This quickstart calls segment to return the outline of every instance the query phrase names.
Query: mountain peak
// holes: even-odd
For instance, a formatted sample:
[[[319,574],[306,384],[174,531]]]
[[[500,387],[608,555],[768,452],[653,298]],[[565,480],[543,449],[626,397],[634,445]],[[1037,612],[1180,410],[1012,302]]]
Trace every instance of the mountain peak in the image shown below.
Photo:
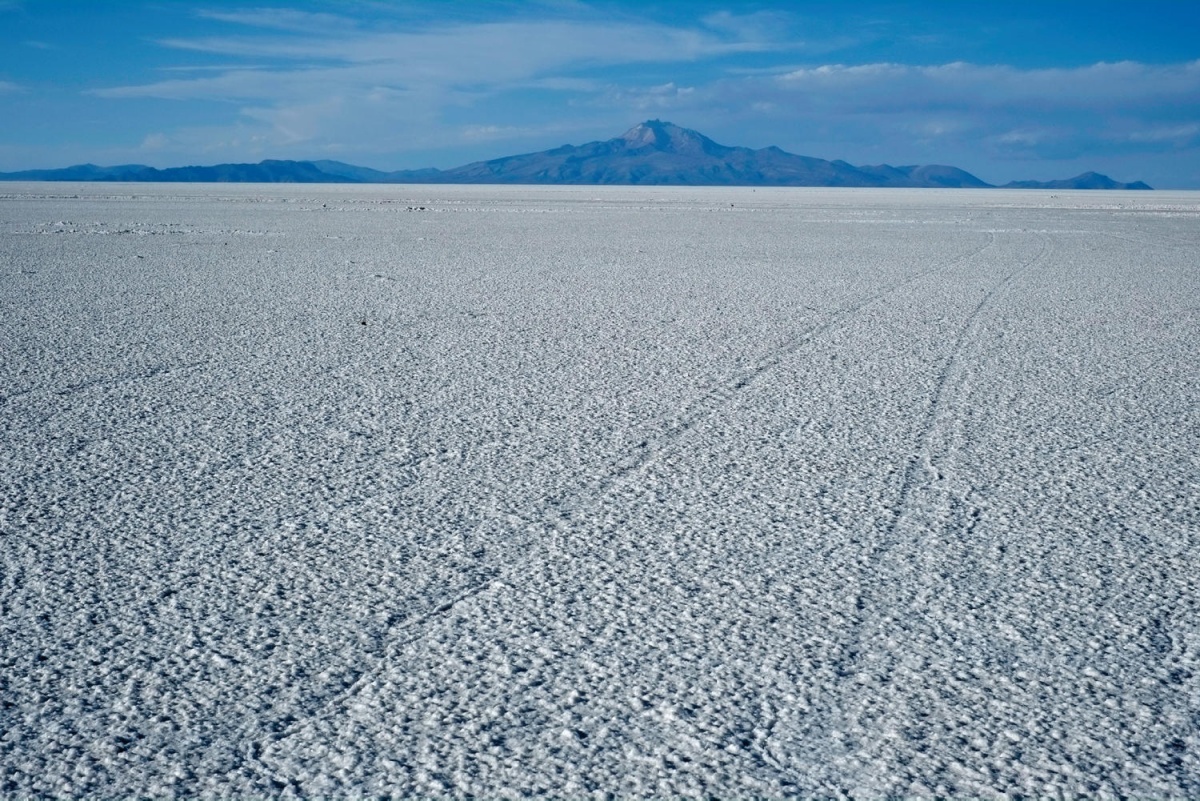
[[[651,148],[655,150],[682,154],[717,153],[726,149],[696,131],[684,128],[669,122],[654,119],[640,123],[622,134],[616,141],[622,142],[631,149]]]
[[[684,131],[673,124],[654,119],[640,123],[631,128],[619,137],[631,146],[656,146],[661,147],[669,143],[675,131]]]

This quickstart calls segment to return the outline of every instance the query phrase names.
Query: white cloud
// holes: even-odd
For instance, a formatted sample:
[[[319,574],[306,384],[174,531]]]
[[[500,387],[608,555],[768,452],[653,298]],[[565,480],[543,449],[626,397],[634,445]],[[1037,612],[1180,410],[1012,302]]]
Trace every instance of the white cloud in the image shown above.
[[[447,124],[447,112],[533,89],[568,94],[567,103],[611,91],[611,82],[584,76],[585,71],[617,66],[691,62],[775,46],[737,31],[679,27],[632,21],[549,19],[446,25],[413,31],[362,30],[346,19],[275,9],[206,12],[204,17],[242,27],[237,35],[160,41],[165,47],[226,57],[227,65],[174,68],[165,80],[103,88],[90,93],[103,98],[143,98],[224,102],[237,108],[238,124],[256,127],[257,134],[283,147],[309,141],[314,145],[369,136],[388,137],[399,151],[424,133],[473,141],[523,136],[544,128],[548,121],[484,120],[474,128]],[[695,90],[670,83],[628,91],[629,108],[666,107]]]
[[[156,132],[145,136],[140,146],[143,151],[157,151],[166,148],[170,143],[170,139],[164,134],[160,132]]]
[[[602,102],[623,106],[639,113],[651,110],[663,110],[690,106],[692,98],[696,96],[696,87],[677,86],[673,81],[664,84],[646,87],[610,87]]]
[[[23,87],[16,83],[4,80],[0,80],[0,95],[16,93],[24,91]]]
[[[788,29],[788,16],[780,12],[770,11],[760,11],[743,14],[737,14],[727,11],[719,11],[703,17],[701,21],[705,27],[728,34],[741,39],[759,41],[772,41],[780,38],[782,33]],[[803,47],[805,43],[792,40],[788,42],[790,48]]]
[[[474,142],[510,141],[563,133],[570,131],[569,127],[556,124],[544,126],[481,125],[467,125],[462,128],[459,135],[463,141]]]
[[[1189,97],[1194,101],[1200,91],[1200,61],[1159,66],[1126,61],[1113,63],[1100,63],[1074,68],[1024,69],[1003,65],[980,65],[963,62],[927,66],[881,63],[854,65],[836,64],[793,70],[774,78],[779,89],[818,95],[844,106],[869,105],[873,110],[910,109],[916,106],[953,105],[976,108],[1008,105],[1095,108],[1156,103],[1170,97]]]
[[[830,158],[944,162],[982,152],[990,159],[1074,158],[1090,147],[1165,149],[1194,146],[1198,135],[1192,128],[1200,95],[1200,61],[1154,65],[1128,61],[1041,70],[961,61],[940,64],[832,63],[769,68],[757,57],[753,68],[735,54],[815,52],[821,44],[781,41],[781,32],[796,28],[768,14],[714,13],[689,27],[594,15],[587,7],[564,9],[551,2],[543,14],[502,22],[423,23],[400,28],[394,19],[367,28],[347,16],[270,8],[204,11],[205,19],[230,26],[230,35],[169,39],[159,43],[173,51],[205,54],[197,66],[163,67],[160,79],[92,91],[99,97],[221,102],[210,127],[165,132],[174,147],[202,148],[206,135],[222,149],[253,147],[281,154],[348,147],[365,153],[452,152],[488,153],[486,143],[504,141],[539,149],[562,124],[561,109],[571,109],[572,135],[619,131],[647,113],[690,124],[730,144],[767,145]],[[553,105],[536,92],[555,92]],[[641,83],[622,76],[646,75]]]
[[[319,33],[335,30],[350,30],[358,27],[357,22],[351,18],[327,13],[314,13],[290,9],[268,8],[257,8],[232,11],[203,10],[197,13],[204,18],[246,26],[296,32]]]
[[[540,89],[549,91],[570,92],[599,92],[605,88],[604,84],[594,79],[571,77],[546,77],[532,80],[519,84],[519,88]]]
[[[918,161],[960,158],[1071,158],[1120,146],[1191,143],[1187,128],[1200,112],[1200,61],[1166,64],[1127,62],[1089,64],[1073,68],[1035,69],[957,62],[933,65],[911,65],[894,63],[828,64],[786,69],[774,74],[740,73],[698,86],[689,95],[673,98],[673,108],[716,121],[711,130],[720,133],[722,124],[739,136],[733,142],[756,145],[773,144],[824,157]],[[609,92],[604,100],[616,106],[636,107],[641,88]]]
[[[163,66],[155,69],[160,72],[173,73],[217,73],[221,72],[258,70],[265,71],[271,68],[270,64],[262,63],[224,63],[222,64],[186,65]]]
[[[1063,132],[1045,128],[1022,128],[1003,132],[992,138],[998,144],[1005,145],[1033,147],[1054,137],[1059,136]]]
[[[462,25],[416,32],[367,32],[334,27],[306,35],[253,35],[163,40],[165,47],[276,63],[272,70],[231,69],[216,78],[182,79],[106,88],[95,93],[105,97],[213,98],[240,99],[251,97],[266,99],[311,91],[313,81],[336,84],[351,91],[365,83],[431,89],[459,87],[499,87],[530,80],[570,80],[564,73],[573,69],[610,65],[681,62],[771,47],[763,41],[665,25],[628,23],[591,23],[550,20]],[[208,14],[224,21],[291,24],[294,29],[308,24],[315,15],[269,11]]]
[[[268,123],[277,134],[278,144],[285,145],[307,142],[317,138],[325,128],[324,120],[341,116],[345,109],[345,100],[339,97],[326,97],[313,102],[279,107],[247,108],[241,111],[246,117]]]
[[[349,65],[370,63],[395,70],[401,76],[499,81],[526,76],[572,64],[623,64],[674,61],[767,48],[766,43],[723,37],[703,31],[650,24],[622,23],[586,23],[571,21],[532,21],[463,25],[419,32],[341,32],[303,37],[241,36],[166,39],[159,43],[171,48],[234,56],[332,62]]]
[[[1200,124],[1192,123],[1179,125],[1155,126],[1128,132],[1122,136],[1126,141],[1138,143],[1155,143],[1182,144],[1196,143],[1200,138]]]

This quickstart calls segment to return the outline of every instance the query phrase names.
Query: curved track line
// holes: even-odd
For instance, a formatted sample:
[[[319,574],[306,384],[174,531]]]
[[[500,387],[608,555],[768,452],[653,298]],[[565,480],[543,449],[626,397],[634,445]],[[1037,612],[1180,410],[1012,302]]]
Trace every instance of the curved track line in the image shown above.
[[[719,383],[690,405],[676,421],[662,428],[661,433],[640,444],[632,456],[617,464],[614,470],[597,482],[591,489],[602,494],[627,476],[646,467],[703,419],[730,403],[738,392],[749,387],[756,381],[810,344],[818,337],[840,327],[852,316],[867,306],[900,289],[926,277],[952,268],[981,254],[995,244],[995,233],[989,232],[989,242],[968,254],[894,282],[873,293],[861,297],[851,304],[830,313],[827,321],[810,327],[793,337],[783,345],[768,352],[752,365]]]
[[[781,346],[770,351],[751,366],[724,380],[695,401],[679,419],[664,427],[660,434],[640,444],[633,455],[619,463],[607,474],[566,496],[548,500],[527,521],[526,530],[540,528],[561,533],[572,520],[576,511],[596,503],[622,482],[645,468],[681,439],[702,420],[730,403],[737,393],[811,343],[818,337],[843,325],[858,311],[902,288],[931,275],[951,269],[978,256],[995,245],[997,235],[989,230],[987,242],[969,253],[891,283],[833,312],[825,322],[809,327]],[[514,571],[522,570],[540,554],[531,544],[532,535],[525,535],[505,549],[522,554],[518,559],[481,572],[485,578],[468,584],[450,598],[444,598],[432,609],[405,617],[380,634],[388,641],[376,664],[363,670],[351,684],[309,716],[295,722],[272,739],[272,745],[284,741],[304,727],[332,717],[335,709],[343,706],[386,668],[393,652],[419,639],[421,633],[406,634],[450,612],[462,604],[494,587],[506,585]],[[587,503],[571,503],[580,499]]]
[[[962,353],[966,344],[972,336],[978,317],[1008,285],[1017,276],[1047,255],[1052,249],[1043,236],[1042,248],[1033,258],[1015,268],[989,289],[969,313],[960,327],[952,347],[950,356],[937,376],[920,435],[918,452],[911,456],[905,470],[897,503],[895,516],[889,525],[882,545],[886,548],[888,540],[894,538],[895,533],[908,510],[922,461],[932,465],[931,445],[941,412],[951,394],[948,388],[953,377],[961,371]]]
[[[175,374],[197,369],[211,363],[211,358],[182,364],[160,364],[137,371],[123,373],[112,376],[92,379],[67,385],[57,388],[37,387],[7,394],[0,394],[0,407],[7,406],[15,400],[33,395],[48,394],[65,397],[89,390],[96,387],[115,386],[150,380],[161,376],[170,377]],[[57,411],[48,416],[53,417]]]
[[[1195,246],[1195,242],[1178,242],[1174,240],[1153,240],[1147,241],[1124,235],[1102,230],[1098,231],[1091,230],[1083,231],[1082,230],[1078,233],[1097,234],[1127,242],[1144,247],[1154,247],[1171,250],[1182,249],[1194,250]]]
[[[1014,280],[1052,252],[1054,244],[1042,234],[1042,246],[1037,254],[1010,271],[984,294],[967,315],[957,333],[949,356],[937,376],[917,439],[918,447],[906,466],[893,516],[879,541],[863,556],[862,569],[873,569],[877,577],[883,572],[879,568],[902,543],[902,532],[923,510],[944,518],[948,512],[936,509],[927,509],[913,502],[916,494],[944,479],[933,444],[949,415],[942,413],[951,406],[962,380],[964,351],[973,338],[979,317]],[[849,707],[845,701],[854,679],[862,670],[858,665],[872,636],[869,632],[882,628],[884,617],[877,591],[860,587],[855,597],[856,618],[842,648],[837,673],[844,680],[835,697],[839,700],[831,706],[832,714],[844,718]],[[925,532],[929,527],[918,520],[910,524]],[[879,579],[876,583],[895,584]]]

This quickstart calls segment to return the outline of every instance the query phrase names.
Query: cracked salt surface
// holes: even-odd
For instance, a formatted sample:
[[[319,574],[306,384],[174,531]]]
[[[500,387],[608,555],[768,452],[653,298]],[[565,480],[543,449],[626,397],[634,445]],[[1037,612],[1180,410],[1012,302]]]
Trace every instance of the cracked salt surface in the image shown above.
[[[1070,794],[1193,798],[1200,793],[1200,443],[1199,194],[621,188],[148,186],[9,184],[0,204],[0,791],[7,796],[280,795],[933,795]]]

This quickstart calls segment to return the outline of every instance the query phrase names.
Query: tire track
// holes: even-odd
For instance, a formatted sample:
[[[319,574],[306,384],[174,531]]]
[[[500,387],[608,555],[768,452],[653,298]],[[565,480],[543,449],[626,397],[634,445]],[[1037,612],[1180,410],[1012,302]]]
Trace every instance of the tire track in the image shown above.
[[[789,358],[795,355],[822,335],[837,329],[865,307],[904,287],[931,275],[950,269],[983,253],[995,245],[995,233],[989,231],[989,241],[971,253],[891,283],[875,292],[859,298],[854,303],[831,312],[824,322],[810,327],[781,346],[770,351],[752,365],[719,383],[688,407],[678,420],[664,427],[658,435],[639,444],[634,454],[617,464],[616,468],[591,487],[592,492],[602,495],[626,477],[647,467],[704,419],[731,403],[739,392],[749,387]]]
[[[917,437],[918,446],[906,465],[893,514],[878,542],[861,558],[860,568],[874,580],[859,587],[853,598],[856,620],[838,656],[835,672],[841,681],[830,708],[833,717],[831,728],[872,732],[865,736],[881,742],[880,722],[886,720],[889,708],[874,718],[864,706],[849,714],[851,697],[858,686],[891,687],[890,676],[895,672],[896,656],[887,644],[872,649],[872,642],[894,635],[893,624],[904,612],[887,593],[902,587],[906,600],[926,600],[933,589],[929,586],[904,583],[913,577],[913,571],[902,571],[893,556],[908,540],[917,545],[935,528],[944,528],[949,518],[962,513],[962,502],[943,504],[920,499],[921,494],[937,492],[947,478],[947,466],[941,462],[960,442],[939,450],[935,444],[940,438],[959,439],[951,430],[961,418],[952,411],[969,370],[963,356],[976,336],[981,315],[1023,274],[1054,251],[1052,241],[1042,233],[1040,252],[1019,264],[989,288],[967,314],[959,328],[947,358],[933,384],[928,406]],[[862,664],[868,652],[880,654],[881,661],[871,665]],[[969,530],[978,523],[974,514],[968,513],[966,524]],[[851,748],[845,756],[852,760],[856,754]]]
[[[626,459],[617,462],[612,470],[583,487],[563,496],[547,499],[536,512],[524,521],[526,530],[539,528],[560,531],[571,523],[577,512],[593,505],[630,477],[651,465],[704,420],[731,403],[737,394],[815,341],[818,337],[842,326],[855,314],[867,306],[926,277],[951,269],[978,256],[996,244],[996,232],[988,231],[988,241],[971,252],[886,285],[880,289],[857,299],[852,304],[831,312],[824,322],[809,327],[780,346],[769,351],[752,365],[719,382],[693,402],[674,422],[662,426],[659,434],[640,443]],[[525,554],[519,561],[501,566],[504,573],[518,568],[533,558],[529,546],[532,537],[528,536],[512,549]],[[468,591],[442,610],[447,613],[458,603],[470,597],[472,593]],[[489,580],[477,588],[478,593],[485,591],[493,582]]]
[[[516,574],[527,570],[529,563],[545,555],[532,534],[537,530],[552,532],[552,542],[560,545],[576,515],[606,497],[614,488],[645,469],[693,430],[698,424],[732,402],[739,393],[815,341],[819,337],[846,324],[858,311],[909,285],[972,260],[996,245],[996,234],[989,230],[987,242],[966,254],[892,282],[830,313],[823,322],[810,326],[779,347],[772,349],[750,366],[719,382],[695,401],[675,421],[662,427],[661,433],[640,443],[633,454],[616,464],[608,473],[565,496],[547,499],[523,521],[526,534],[511,541],[503,550],[518,555],[515,560],[474,571],[478,577],[448,598],[442,597],[426,610],[405,616],[391,624],[381,636],[388,644],[375,665],[365,668],[348,687],[327,701],[311,715],[295,722],[273,737],[264,755],[303,729],[333,717],[389,666],[394,654],[424,636],[422,630],[427,623],[453,612],[458,606],[490,590],[519,583]],[[270,773],[269,766],[260,760],[258,764]]]
[[[912,495],[918,484],[917,477],[919,471],[940,475],[933,461],[932,443],[950,396],[954,394],[949,388],[962,371],[962,355],[966,345],[973,337],[979,316],[1014,279],[1048,254],[1052,248],[1043,234],[1042,246],[1038,254],[1028,261],[1018,266],[990,288],[968,314],[956,335],[949,358],[935,380],[930,403],[920,430],[918,453],[910,457],[903,476],[895,514],[876,553],[881,556],[894,542],[897,530],[911,509]]]
[[[16,399],[36,394],[51,393],[60,397],[66,397],[95,387],[126,384],[149,380],[161,376],[190,371],[207,365],[212,361],[207,359],[180,364],[160,364],[141,370],[122,373],[112,376],[97,378],[66,385],[56,389],[44,387],[37,387],[0,396],[0,406],[6,405]]]
[[[1116,239],[1143,247],[1153,247],[1168,250],[1186,249],[1191,251],[1195,247],[1194,243],[1177,241],[1173,239],[1164,239],[1147,241],[1126,235],[1114,233],[1110,231],[1091,230],[1077,232],[1104,236]]]

